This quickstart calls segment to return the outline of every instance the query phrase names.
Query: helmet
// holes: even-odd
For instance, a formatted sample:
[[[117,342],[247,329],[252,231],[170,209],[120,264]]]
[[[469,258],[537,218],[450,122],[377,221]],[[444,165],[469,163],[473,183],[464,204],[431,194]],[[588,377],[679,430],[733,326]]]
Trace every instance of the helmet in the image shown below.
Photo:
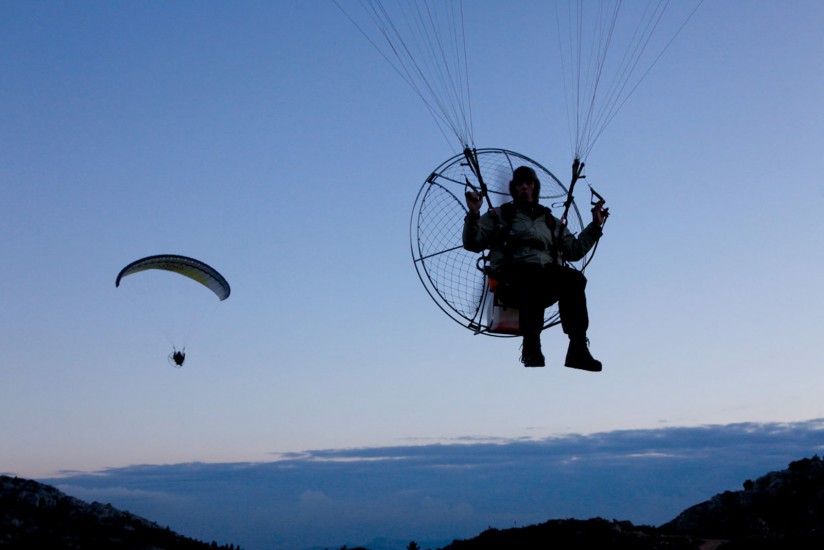
[[[528,166],[520,166],[513,171],[512,179],[509,184],[509,190],[511,197],[515,198],[515,185],[524,181],[534,181],[535,185],[534,198],[535,196],[535,202],[538,202],[538,198],[540,194],[540,182],[534,169]]]

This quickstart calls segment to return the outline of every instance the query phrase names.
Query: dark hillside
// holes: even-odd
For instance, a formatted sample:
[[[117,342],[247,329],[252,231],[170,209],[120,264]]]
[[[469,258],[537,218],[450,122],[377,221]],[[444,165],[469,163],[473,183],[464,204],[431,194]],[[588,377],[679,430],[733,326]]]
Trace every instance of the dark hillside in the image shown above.
[[[824,461],[817,456],[790,463],[788,469],[769,473],[753,481],[744,481],[743,490],[724,492],[703,503],[691,507],[660,528],[665,533],[689,533],[696,536],[734,540],[738,541],[737,548],[743,548],[742,543],[754,544],[775,543],[777,547],[796,548],[802,543],[824,548]]]
[[[143,550],[181,550],[234,549],[234,546],[219,546],[214,543],[209,544],[184,537],[137,516],[117,510],[108,504],[95,503],[89,504],[66,495],[53,487],[29,480],[0,475],[0,548],[19,549],[32,549],[36,548],[68,550],[82,549]]]
[[[671,521],[659,527],[634,525],[630,522],[597,518],[585,520],[563,519],[525,527],[500,530],[491,528],[472,539],[455,541],[441,550],[584,548],[655,550],[819,549],[824,548],[824,461],[817,456],[790,463],[788,469],[769,473],[753,481],[746,480],[741,491],[726,491],[686,510]],[[29,480],[0,476],[0,548],[14,548],[166,550],[234,549],[236,547],[199,542],[174,533],[140,517],[116,510],[108,504],[86,503],[68,496],[52,487]]]
[[[750,550],[824,549],[824,461],[816,456],[790,463],[788,469],[769,473],[754,481],[746,480],[741,491],[729,491],[716,495],[708,501],[689,508],[661,527],[635,526],[631,522],[599,519],[581,520],[552,520],[539,525],[502,530],[490,529],[472,539],[455,541],[441,550],[539,549],[592,547],[596,548],[645,550],[649,549]]]
[[[698,549],[702,541],[697,541],[687,536],[666,536],[659,534],[655,527],[637,526],[625,521],[613,521],[598,518],[586,520],[553,520],[537,525],[503,530],[489,529],[474,539],[455,541],[441,550],[487,550],[498,549],[543,550],[554,548],[592,548],[622,550],[656,550],[660,549],[683,550],[691,550]]]

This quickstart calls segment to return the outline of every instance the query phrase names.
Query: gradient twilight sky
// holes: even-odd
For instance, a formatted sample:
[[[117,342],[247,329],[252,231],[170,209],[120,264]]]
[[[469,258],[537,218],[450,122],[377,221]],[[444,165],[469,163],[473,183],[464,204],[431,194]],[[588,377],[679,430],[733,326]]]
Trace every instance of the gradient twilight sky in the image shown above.
[[[824,362],[818,349],[824,316],[822,224],[824,156],[824,4],[817,1],[707,1],[612,123],[588,159],[587,176],[607,198],[612,214],[596,258],[588,269],[592,352],[606,367],[597,375],[562,368],[566,342],[558,329],[543,334],[547,369],[523,369],[516,340],[474,336],[438,311],[418,281],[409,253],[408,220],[419,186],[435,167],[458,151],[440,133],[419,99],[333,5],[324,1],[242,2],[4,1],[0,1],[0,275],[4,291],[0,311],[0,471],[43,478],[64,471],[186,462],[264,461],[279,453],[445,441],[461,438],[541,438],[549,435],[741,422],[787,422],[824,417]],[[478,2],[467,10],[476,145],[515,150],[537,160],[565,179],[571,157],[564,110],[555,97],[545,2]],[[175,304],[144,307],[154,296],[113,285],[117,271],[134,259],[159,252],[195,256],[220,270],[232,284],[232,297],[208,310],[187,343],[189,359],[181,370],[169,368],[163,324]]]

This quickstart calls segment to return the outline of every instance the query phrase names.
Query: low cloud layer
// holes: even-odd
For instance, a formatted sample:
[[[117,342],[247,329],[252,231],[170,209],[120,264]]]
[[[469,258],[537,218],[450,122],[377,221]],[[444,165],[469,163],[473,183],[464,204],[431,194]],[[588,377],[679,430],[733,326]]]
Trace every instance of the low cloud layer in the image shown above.
[[[335,548],[365,544],[378,548],[378,538],[399,541],[395,547],[402,548],[411,540],[436,542],[471,537],[490,526],[504,528],[566,517],[624,519],[639,524],[658,525],[675,517],[680,511],[725,490],[739,490],[744,481],[787,466],[788,462],[820,453],[824,445],[824,419],[788,424],[748,424],[612,432],[541,439],[310,451],[263,463],[141,465],[86,474],[71,473],[60,479],[45,480],[69,494],[88,501],[108,502],[197,539],[239,544],[246,550],[298,550],[315,546]]]

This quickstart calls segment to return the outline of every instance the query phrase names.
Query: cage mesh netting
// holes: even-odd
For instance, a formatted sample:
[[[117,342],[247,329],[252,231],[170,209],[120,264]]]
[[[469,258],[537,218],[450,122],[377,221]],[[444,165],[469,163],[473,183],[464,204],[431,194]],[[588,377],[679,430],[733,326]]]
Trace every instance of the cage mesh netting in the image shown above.
[[[479,181],[462,153],[446,161],[433,172],[421,187],[416,199],[410,223],[410,236],[413,259],[418,275],[431,298],[452,319],[475,332],[496,336],[508,336],[492,332],[486,309],[488,290],[486,277],[483,271],[485,255],[465,250],[462,245],[463,222],[467,212],[464,196],[470,185],[480,189]],[[556,217],[560,217],[568,189],[548,170],[536,162],[520,154],[500,149],[477,149],[476,154],[482,179],[486,185],[493,207],[511,200],[508,189],[513,170],[519,166],[529,166],[535,170],[541,182],[541,204],[552,207]],[[584,226],[577,207],[573,203],[568,215],[568,229],[577,235]],[[545,311],[545,326],[549,327],[560,322],[556,304]],[[582,270],[590,260],[591,251],[586,257],[569,265]]]

